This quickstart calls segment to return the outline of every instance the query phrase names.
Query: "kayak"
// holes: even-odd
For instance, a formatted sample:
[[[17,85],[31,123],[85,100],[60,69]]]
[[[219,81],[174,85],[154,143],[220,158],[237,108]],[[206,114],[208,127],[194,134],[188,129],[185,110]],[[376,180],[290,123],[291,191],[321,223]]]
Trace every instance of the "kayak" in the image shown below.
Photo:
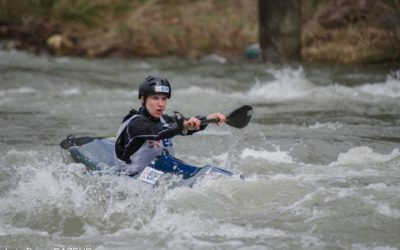
[[[60,142],[65,163],[81,163],[85,165],[87,172],[100,174],[105,172],[120,175],[125,175],[118,167],[118,161],[114,152],[114,148],[115,138],[95,137],[75,137],[71,135]],[[207,176],[231,176],[234,174],[224,169],[210,165],[199,167],[188,164],[164,151],[163,154],[155,158],[153,162],[142,171],[134,175],[131,175],[132,178],[137,179],[145,183],[152,185],[157,185],[160,177],[166,174],[173,174],[181,177],[176,186],[193,186],[199,178]]]
[[[108,173],[120,175],[127,175],[121,170],[120,161],[116,158],[114,148],[115,142],[115,138],[97,137],[75,137],[72,135],[61,141],[60,145],[63,150],[64,159],[66,163],[74,162],[84,164],[87,172],[103,174]],[[228,176],[232,176],[233,173],[222,168],[210,165],[199,167],[185,163],[185,162],[174,157],[165,150],[161,155],[157,157],[142,171],[129,176],[133,178],[152,185],[157,185],[161,176],[168,174],[176,175],[181,177],[179,182],[174,185],[182,185],[191,186],[196,183],[199,179],[208,176],[213,177]],[[227,114],[225,123],[234,128],[241,129],[247,126],[252,118],[253,108],[248,105],[243,105]],[[215,118],[201,121],[202,125],[219,122]],[[241,180],[244,177],[240,176]]]

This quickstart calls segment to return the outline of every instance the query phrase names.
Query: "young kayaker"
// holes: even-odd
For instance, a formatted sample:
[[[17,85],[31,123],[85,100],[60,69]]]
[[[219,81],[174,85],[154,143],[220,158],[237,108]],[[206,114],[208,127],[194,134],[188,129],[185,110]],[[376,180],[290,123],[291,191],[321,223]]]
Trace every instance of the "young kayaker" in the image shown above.
[[[139,87],[138,96],[142,105],[137,112],[134,108],[125,116],[117,134],[115,145],[115,152],[117,157],[120,161],[122,170],[129,175],[134,175],[138,173],[148,166],[155,157],[162,154],[163,150],[167,150],[172,156],[174,152],[173,144],[171,139],[177,135],[190,135],[196,132],[204,129],[207,125],[201,125],[201,120],[213,119],[218,120],[217,124],[220,125],[227,121],[225,115],[219,112],[205,116],[199,116],[186,118],[177,112],[173,116],[169,116],[163,113],[167,105],[167,101],[171,96],[171,87],[169,82],[166,78],[155,75],[150,75],[143,80]]]

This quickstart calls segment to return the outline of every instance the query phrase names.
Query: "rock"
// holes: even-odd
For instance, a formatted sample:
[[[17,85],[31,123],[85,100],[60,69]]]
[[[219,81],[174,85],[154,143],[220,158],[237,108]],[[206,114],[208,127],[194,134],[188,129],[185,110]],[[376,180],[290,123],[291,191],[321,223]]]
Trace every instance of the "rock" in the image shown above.
[[[22,46],[22,45],[21,41],[15,40],[10,40],[5,43],[3,48],[6,50],[20,49]]]
[[[210,54],[201,59],[202,62],[211,63],[216,63],[225,64],[227,61],[227,59],[221,56],[216,53],[211,53],[213,54]]]
[[[62,54],[69,50],[73,48],[74,44],[73,43],[68,37],[62,35],[57,34],[50,36],[47,40],[47,45],[53,54]]]

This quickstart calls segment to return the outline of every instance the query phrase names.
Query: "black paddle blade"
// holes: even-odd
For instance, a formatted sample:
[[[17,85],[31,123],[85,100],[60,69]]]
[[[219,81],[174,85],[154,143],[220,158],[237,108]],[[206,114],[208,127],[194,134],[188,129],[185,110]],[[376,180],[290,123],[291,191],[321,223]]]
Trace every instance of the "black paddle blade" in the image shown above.
[[[250,121],[252,117],[253,113],[253,108],[248,105],[244,105],[239,108],[232,111],[226,116],[227,118],[226,123],[231,126],[240,129],[246,127]]]

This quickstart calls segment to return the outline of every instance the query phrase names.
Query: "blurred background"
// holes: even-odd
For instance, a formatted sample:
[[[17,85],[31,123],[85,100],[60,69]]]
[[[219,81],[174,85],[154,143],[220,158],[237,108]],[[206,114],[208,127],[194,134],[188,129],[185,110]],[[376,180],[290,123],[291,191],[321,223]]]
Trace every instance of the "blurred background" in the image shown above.
[[[4,39],[0,47],[7,49],[15,48],[38,53],[47,52],[57,55],[75,55],[91,57],[117,56],[122,57],[145,56],[174,56],[197,59],[214,53],[234,61],[243,58],[256,58],[260,56],[259,43],[264,52],[271,48],[278,53],[280,58],[288,51],[295,50],[296,57],[307,61],[316,61],[350,63],[370,63],[399,61],[400,55],[400,0],[380,0],[376,1],[356,0],[305,1],[293,0],[284,1],[242,0],[194,0],[190,1],[170,0],[74,0],[30,0],[24,1],[0,0],[0,38]],[[266,60],[273,58],[273,52],[268,52],[263,54]]]

